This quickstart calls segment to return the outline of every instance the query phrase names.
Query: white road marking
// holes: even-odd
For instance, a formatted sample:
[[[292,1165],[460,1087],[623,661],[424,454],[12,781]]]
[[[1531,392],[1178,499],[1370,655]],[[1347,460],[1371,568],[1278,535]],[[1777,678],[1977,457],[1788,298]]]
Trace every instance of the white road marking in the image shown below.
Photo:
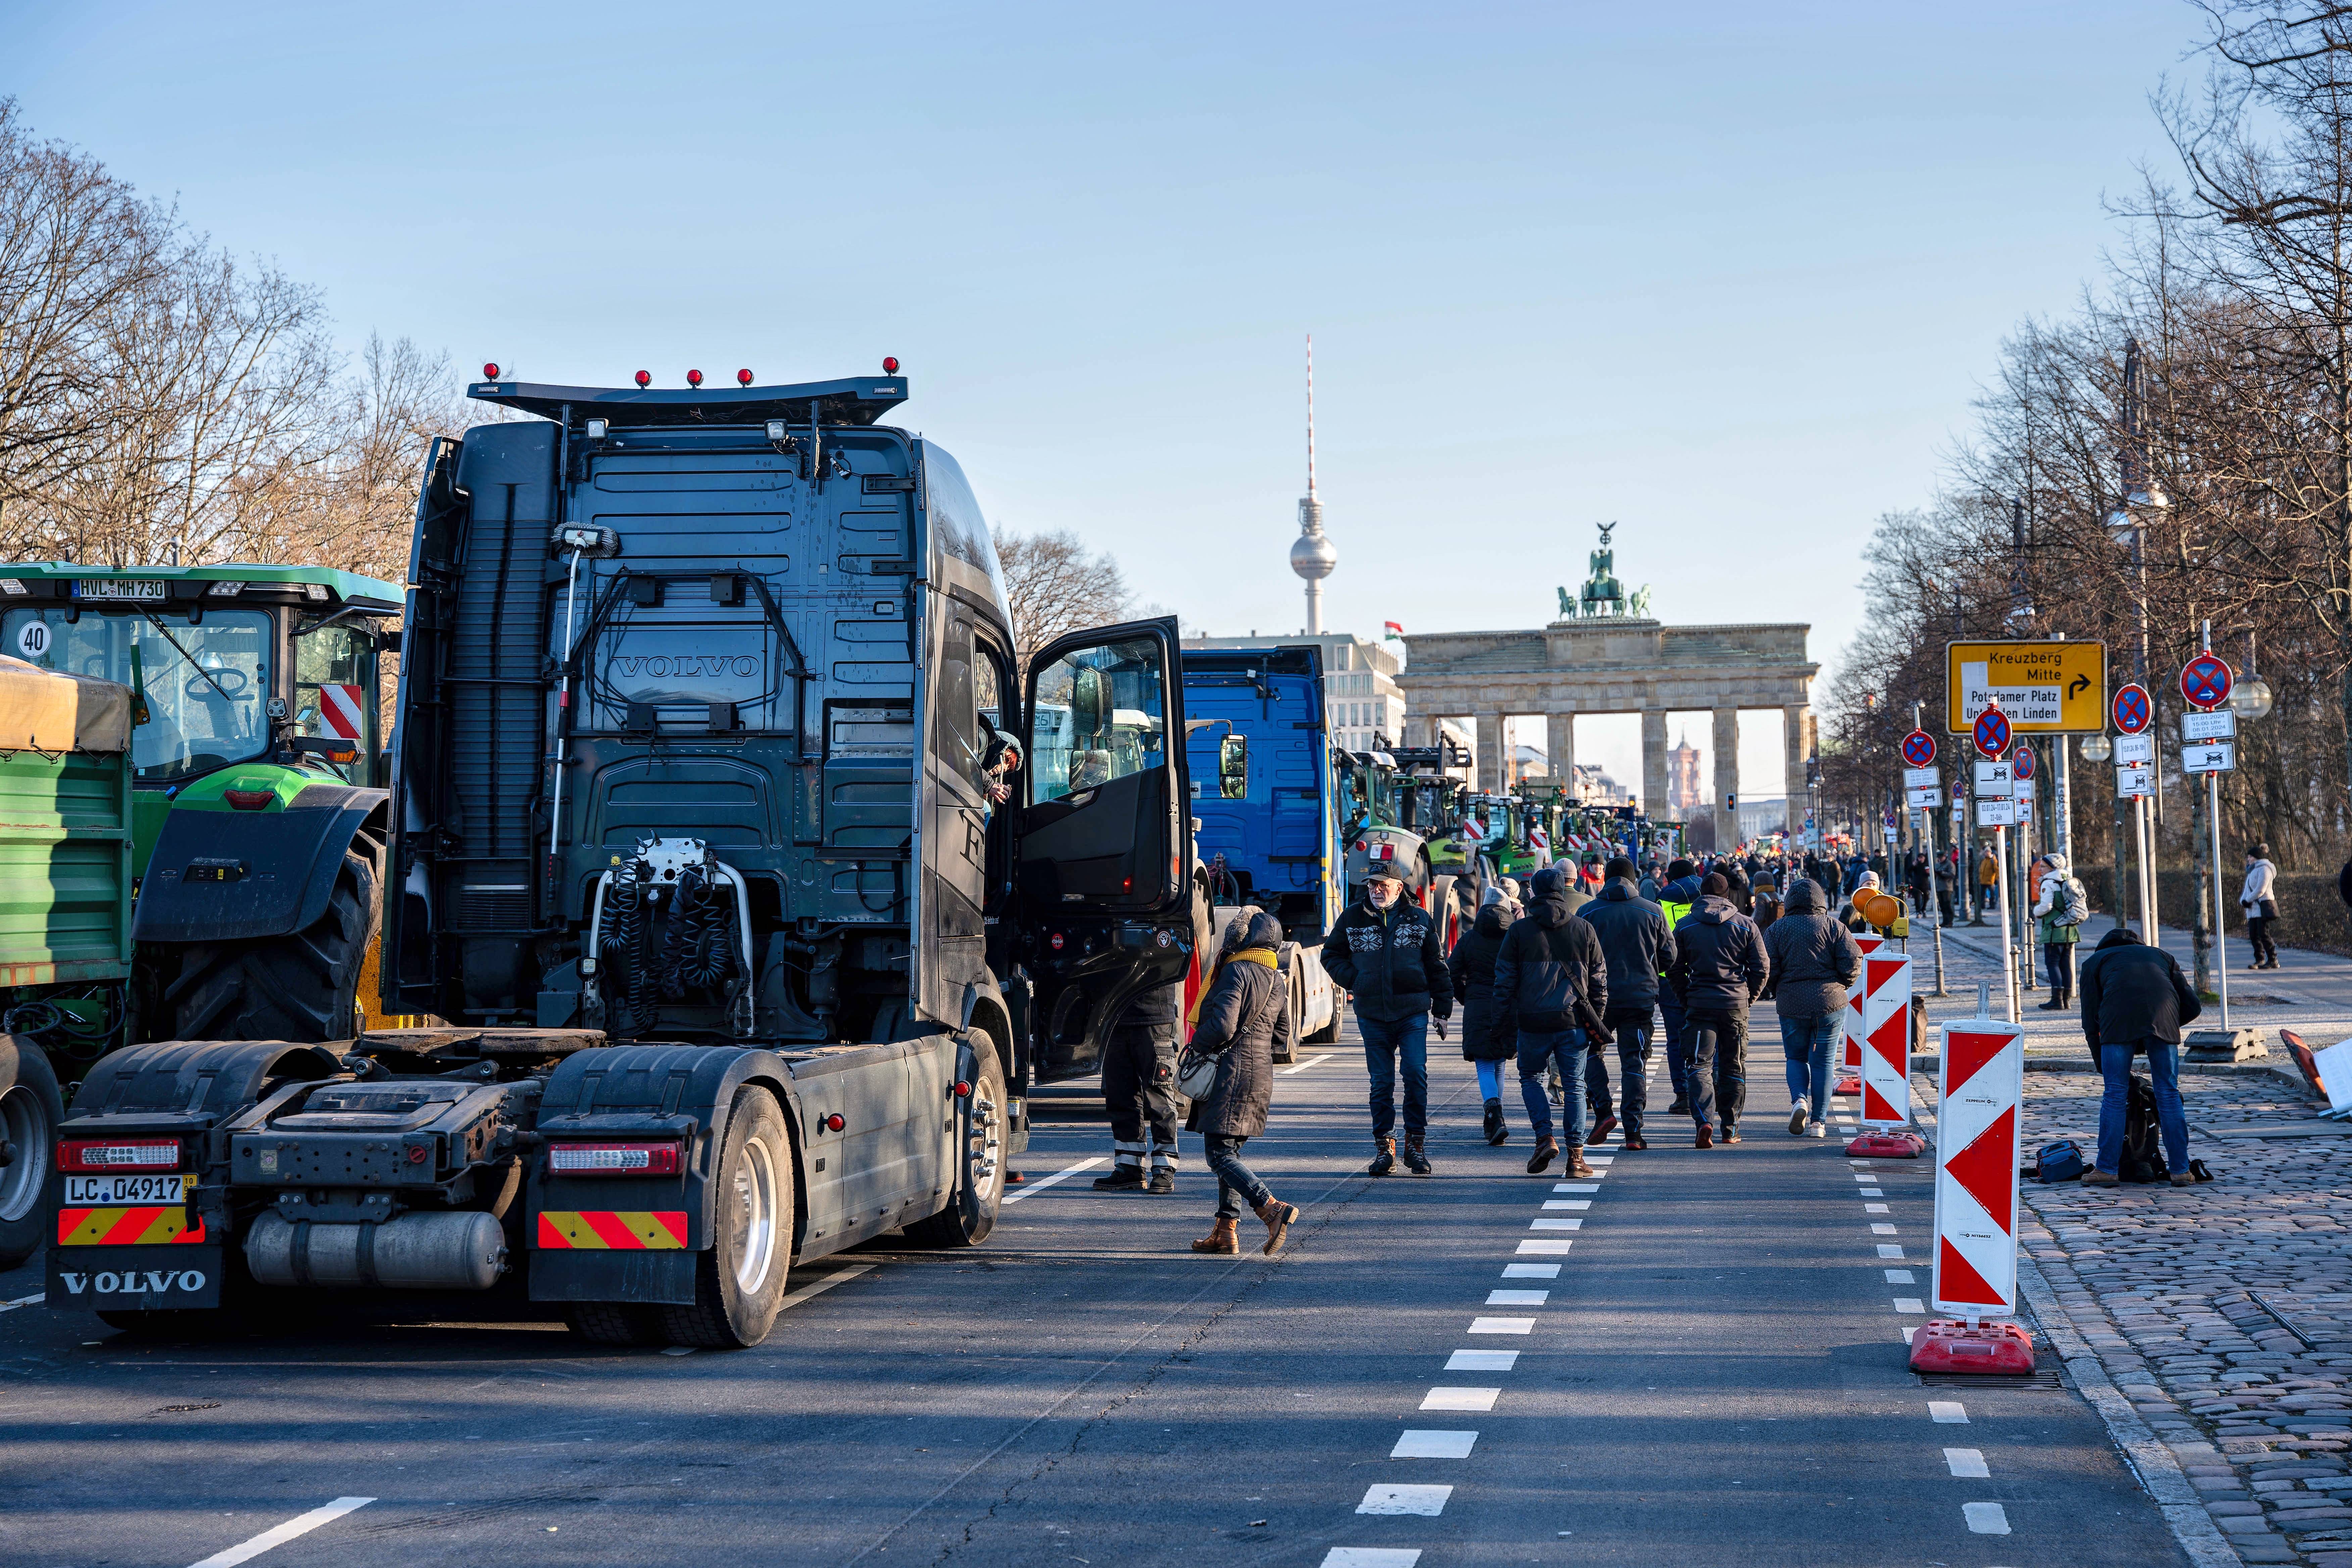
[[[1614,1156],[1596,1156],[1587,1155],[1588,1163],[1596,1167],[1607,1167],[1613,1163]]]
[[[1518,1242],[1516,1251],[1519,1256],[1557,1256],[1568,1254],[1573,1244],[1570,1239],[1549,1240],[1528,1239]]]
[[[1864,1206],[1866,1214],[1885,1215],[1890,1212],[1889,1205],[1884,1203],[1866,1203]]]
[[[1870,1225],[1870,1231],[1875,1235],[1897,1235],[1897,1227],[1890,1222],[1874,1222]]]
[[[1286,1076],[1299,1072],[1331,1058],[1335,1053],[1322,1053],[1291,1066],[1278,1069],[1277,1076]]]
[[[0,1303],[0,1311],[5,1311],[45,1301],[45,1294],[37,1294]]]
[[[1538,1230],[1558,1230],[1573,1231],[1580,1230],[1584,1221],[1580,1218],[1545,1218],[1539,1217],[1531,1221],[1529,1228]]]
[[[1453,1352],[1444,1369],[1450,1371],[1477,1371],[1507,1372],[1514,1370],[1518,1352],[1514,1350],[1477,1350],[1465,1348]]]
[[[667,1356],[683,1356],[695,1353],[696,1347],[688,1346],[670,1346],[663,1349],[660,1353]]]
[[[1511,1334],[1523,1335],[1531,1333],[1534,1321],[1532,1318],[1479,1316],[1474,1318],[1466,1332],[1473,1334]]]
[[[1913,1344],[1913,1337],[1916,1331],[1916,1327],[1901,1327],[1896,1331],[1900,1339],[1907,1346]]]
[[[1875,1187],[1863,1187],[1858,1190],[1858,1194],[1866,1198],[1885,1196],[1883,1188]]]
[[[1896,1298],[1894,1301],[1895,1310],[1901,1313],[1913,1314],[1924,1314],[1927,1310],[1923,1300],[1916,1298]]]
[[[1951,1476],[1957,1479],[1990,1479],[1990,1471],[1981,1451],[1976,1449],[1946,1447],[1943,1451]]]
[[[1869,1167],[1869,1161],[1859,1159],[1849,1159],[1850,1167],[1856,1170],[1864,1170]]]
[[[1574,1193],[1596,1193],[1601,1189],[1597,1184],[1586,1183],[1562,1183],[1554,1184],[1552,1191],[1557,1194]]]
[[[1876,1247],[1877,1257],[1885,1259],[1904,1260],[1904,1250],[1899,1245],[1881,1244]]]
[[[1501,1392],[1499,1388],[1438,1386],[1429,1390],[1419,1408],[1427,1411],[1492,1412]]]
[[[1319,1568],[1415,1568],[1422,1554],[1420,1549],[1396,1549],[1346,1546],[1330,1548]]]
[[[1932,1421],[1937,1424],[1969,1424],[1962,1403],[1952,1401],[1929,1401],[1928,1409]]]
[[[1097,1156],[1088,1158],[1047,1176],[1026,1184],[1018,1192],[1005,1194],[1001,1200],[1002,1206],[1017,1203],[1076,1174],[1107,1163],[1108,1156]]]
[[[1907,1284],[1916,1282],[1915,1276],[1910,1269],[1887,1269],[1884,1271],[1886,1282],[1892,1284]]]
[[[1506,1279],[1558,1279],[1562,1269],[1559,1264],[1529,1264],[1515,1263],[1506,1266],[1501,1276]]]
[[[1592,1199],[1569,1199],[1554,1198],[1546,1200],[1542,1206],[1546,1211],[1573,1211],[1589,1210],[1592,1205]]]
[[[872,1264],[861,1264],[844,1268],[788,1294],[779,1302],[778,1311],[786,1310],[879,1266]]]
[[[193,1568],[232,1568],[377,1500],[364,1497],[343,1497],[288,1521],[245,1542],[194,1563]]]
[[[1971,1532],[1996,1535],[2007,1535],[2011,1532],[2003,1506],[1997,1502],[1971,1502],[1963,1504],[1964,1518]]]
[[[1375,1484],[1370,1486],[1355,1511],[1360,1515],[1406,1515],[1433,1517],[1441,1515],[1453,1489],[1450,1485]]]
[[[1541,1306],[1547,1303],[1549,1291],[1543,1289],[1493,1289],[1490,1292],[1486,1304],[1492,1306]]]
[[[1408,1429],[1402,1434],[1390,1457],[1393,1458],[1465,1458],[1469,1457],[1478,1436],[1476,1431]]]

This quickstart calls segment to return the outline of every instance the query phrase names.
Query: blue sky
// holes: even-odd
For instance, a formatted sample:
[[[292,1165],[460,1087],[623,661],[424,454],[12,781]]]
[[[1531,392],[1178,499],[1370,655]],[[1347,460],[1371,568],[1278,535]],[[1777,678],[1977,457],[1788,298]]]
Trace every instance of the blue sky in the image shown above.
[[[1617,520],[1618,570],[1670,621],[1807,620],[1826,665],[1861,622],[1856,555],[1876,514],[1925,500],[2001,335],[2022,316],[2070,306],[2120,233],[2101,205],[2166,153],[2146,96],[2198,36],[2185,4],[1678,5],[854,6],[33,5],[0,0],[1,82],[37,130],[80,143],[235,250],[265,255],[324,289],[347,343],[377,330],[535,380],[617,384],[640,366],[675,385],[688,366],[782,381],[872,372],[896,353],[916,390],[905,419],[958,453],[994,520],[1020,530],[1067,527],[1118,554],[1138,593],[1217,633],[1296,629],[1304,615],[1285,560],[1303,479],[1301,342],[1316,337],[1319,486],[1341,561],[1326,602],[1336,628],[1535,626],[1553,615],[1553,585],[1580,580],[1595,522]],[[1778,788],[1779,726],[1755,715],[1742,739],[1748,793]],[[1611,721],[1580,738],[1580,754],[1638,781],[1630,726]]]

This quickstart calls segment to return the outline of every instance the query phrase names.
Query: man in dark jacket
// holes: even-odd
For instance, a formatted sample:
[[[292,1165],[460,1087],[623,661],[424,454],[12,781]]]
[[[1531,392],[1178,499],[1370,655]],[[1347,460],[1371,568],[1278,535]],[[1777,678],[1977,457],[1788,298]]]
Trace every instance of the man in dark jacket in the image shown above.
[[[1783,913],[1763,933],[1793,1107],[1788,1129],[1792,1135],[1826,1136],[1834,1048],[1849,1001],[1847,989],[1861,976],[1862,954],[1850,931],[1824,912],[1825,900],[1819,886],[1806,878],[1792,884]]]
[[[2118,928],[2103,938],[2092,956],[2080,963],[2078,982],[2084,1037],[2105,1079],[2096,1164],[2080,1178],[2088,1184],[2117,1184],[2134,1056],[2146,1053],[2165,1154],[2174,1185],[2194,1184],[2189,1167],[2185,1115],[2178,1087],[2178,1053],[2181,1025],[2198,1018],[2202,1005],[2172,957],[2159,948],[2147,945],[2128,928]]]
[[[1500,1065],[1516,1054],[1516,1024],[1496,1018],[1492,1001],[1493,968],[1509,924],[1517,918],[1517,906],[1498,885],[1488,886],[1473,928],[1459,937],[1448,960],[1454,999],[1462,1005],[1461,1036],[1464,1057],[1474,1064],[1484,1102],[1485,1136],[1491,1146],[1501,1146],[1508,1138],[1501,1103]]]
[[[1726,898],[1727,884],[1712,873],[1701,882],[1699,905],[1675,928],[1675,960],[1668,973],[1685,1012],[1689,1050],[1687,1079],[1697,1149],[1713,1148],[1718,1116],[1724,1143],[1740,1142],[1738,1122],[1744,1105],[1745,1052],[1748,1004],[1762,992],[1769,973],[1760,933]]]
[[[1542,1078],[1548,1067],[1556,1067],[1563,1086],[1569,1174],[1588,1175],[1591,1170],[1581,1152],[1585,1126],[1584,1055],[1601,1038],[1608,1005],[1608,963],[1591,927],[1569,910],[1567,871],[1554,867],[1535,874],[1526,913],[1509,929],[1495,964],[1494,1002],[1497,1018],[1517,1023],[1517,1059],[1522,1094],[1538,1143],[1526,1168],[1532,1173],[1541,1173],[1561,1151],[1552,1133],[1550,1106]]]
[[[1399,1058],[1403,1061],[1405,1162],[1417,1175],[1431,1173],[1424,1147],[1427,1110],[1427,1032],[1433,1014],[1440,1025],[1452,1014],[1453,990],[1435,922],[1417,905],[1402,896],[1402,881],[1383,861],[1369,876],[1364,901],[1351,906],[1334,922],[1322,948],[1326,971],[1335,984],[1351,993],[1370,1079],[1370,1112],[1376,1152],[1367,1173],[1385,1176],[1396,1165],[1395,1091]]]
[[[1608,1007],[1602,1020],[1613,1037],[1619,1062],[1626,1150],[1647,1148],[1642,1133],[1646,1100],[1646,1063],[1661,976],[1676,956],[1672,930],[1660,907],[1637,897],[1631,861],[1621,856],[1609,861],[1602,893],[1577,913],[1594,931],[1607,963]],[[1601,1050],[1590,1054],[1587,1097],[1597,1118],[1587,1143],[1601,1142],[1617,1120],[1612,1110],[1607,1061]]]
[[[1277,955],[1285,935],[1278,918],[1261,910],[1252,914],[1202,1000],[1191,1046],[1196,1052],[1220,1057],[1214,1083],[1206,1095],[1193,1101],[1186,1126],[1203,1134],[1206,1162],[1219,1178],[1219,1201],[1210,1236],[1192,1243],[1195,1252],[1236,1254],[1239,1204],[1245,1199],[1268,1229],[1264,1253],[1276,1252],[1299,1211],[1277,1199],[1239,1158],[1243,1144],[1264,1131],[1270,1101],[1273,1053],[1278,1045],[1287,1053],[1291,1044],[1290,977]]]
[[[1181,984],[1178,983],[1151,989],[1127,1005],[1110,1032],[1102,1061],[1102,1087],[1114,1144],[1114,1170],[1092,1183],[1097,1190],[1147,1191],[1156,1194],[1172,1194],[1179,1156],[1173,1078],[1181,1029]],[[1150,1171],[1148,1184],[1145,1171],[1147,1126],[1150,1133]]]
[[[1671,986],[1660,986],[1658,1000],[1673,1101],[1669,1108],[1669,1114],[1684,1114],[1689,1111],[1685,1011],[1682,1003]],[[1667,868],[1668,880],[1657,900],[1671,931],[1695,908],[1700,896],[1700,879],[1692,861],[1676,858]]]

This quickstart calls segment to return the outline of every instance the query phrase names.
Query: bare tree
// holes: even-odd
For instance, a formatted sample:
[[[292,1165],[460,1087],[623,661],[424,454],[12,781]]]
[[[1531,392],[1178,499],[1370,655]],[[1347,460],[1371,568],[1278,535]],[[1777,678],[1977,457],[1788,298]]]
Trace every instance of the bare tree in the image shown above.
[[[1071,631],[1119,621],[1127,616],[1132,597],[1116,561],[1108,552],[1090,552],[1072,531],[1064,529],[1029,535],[999,528],[994,537],[1023,659],[1034,650]]]

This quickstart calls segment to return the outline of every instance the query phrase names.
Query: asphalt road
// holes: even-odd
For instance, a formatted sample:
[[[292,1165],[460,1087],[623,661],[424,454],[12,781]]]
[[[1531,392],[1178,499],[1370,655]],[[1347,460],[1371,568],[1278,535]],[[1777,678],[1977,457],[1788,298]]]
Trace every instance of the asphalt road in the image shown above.
[[[1366,1178],[1363,1062],[1351,1026],[1326,1057],[1280,1079],[1273,1128],[1249,1157],[1305,1217],[1280,1258],[1194,1257],[1214,1195],[1192,1137],[1174,1198],[1094,1193],[1090,1169],[1021,1197],[983,1249],[952,1255],[870,1248],[796,1272],[797,1300],[763,1347],[735,1353],[601,1351],[551,1325],[345,1326],[209,1344],[145,1343],[38,1303],[0,1310],[0,1563],[28,1568],[467,1564],[1230,1563],[1385,1568],[1549,1563],[2147,1567],[2187,1561],[2086,1404],[2067,1387],[1926,1387],[1906,1371],[1902,1333],[1926,1293],[1923,1259],[1932,1219],[1927,1161],[1851,1167],[1841,1144],[1789,1138],[1778,1042],[1767,1013],[1742,1145],[1696,1152],[1686,1119],[1654,1118],[1649,1151],[1609,1151],[1590,1192],[1527,1175],[1524,1113],[1500,1151],[1478,1136],[1475,1084],[1454,1046],[1434,1043],[1434,1177]],[[1034,1180],[1109,1151],[1099,1104],[1056,1097],[1024,1164]],[[31,1268],[0,1278],[0,1302],[38,1293]]]

